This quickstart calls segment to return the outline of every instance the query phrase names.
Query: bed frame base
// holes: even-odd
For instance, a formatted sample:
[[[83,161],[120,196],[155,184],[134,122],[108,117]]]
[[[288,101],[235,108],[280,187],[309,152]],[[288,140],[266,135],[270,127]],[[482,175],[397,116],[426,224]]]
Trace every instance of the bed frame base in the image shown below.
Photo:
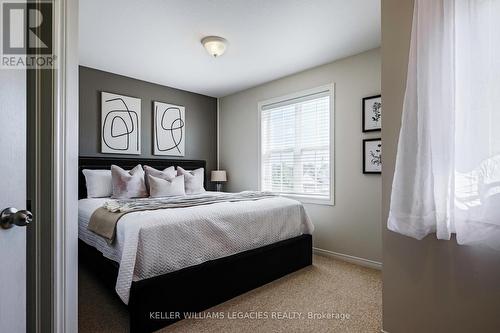
[[[312,264],[312,235],[303,235],[282,241],[273,244],[186,268],[170,273],[132,283],[128,308],[130,316],[130,332],[152,332],[184,318],[186,313],[200,312],[295,271]],[[104,282],[114,289],[118,268],[116,264],[102,256],[100,252],[80,241],[80,262],[92,264],[92,270],[100,275]]]

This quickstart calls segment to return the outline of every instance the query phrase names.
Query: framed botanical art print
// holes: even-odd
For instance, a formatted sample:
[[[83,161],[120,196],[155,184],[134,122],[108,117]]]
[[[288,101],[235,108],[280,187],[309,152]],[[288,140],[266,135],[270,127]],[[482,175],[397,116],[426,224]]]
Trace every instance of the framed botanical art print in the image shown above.
[[[367,139],[363,140],[363,174],[380,174],[382,166],[382,146],[380,137],[375,139]]]
[[[153,151],[154,155],[181,156],[185,156],[185,107],[156,101],[153,102],[154,122],[154,147]]]
[[[375,95],[377,96],[366,97],[362,99],[362,132],[381,131],[382,113],[382,106],[381,95]]]
[[[129,154],[141,154],[141,99],[122,95],[105,92],[101,92],[101,153]]]

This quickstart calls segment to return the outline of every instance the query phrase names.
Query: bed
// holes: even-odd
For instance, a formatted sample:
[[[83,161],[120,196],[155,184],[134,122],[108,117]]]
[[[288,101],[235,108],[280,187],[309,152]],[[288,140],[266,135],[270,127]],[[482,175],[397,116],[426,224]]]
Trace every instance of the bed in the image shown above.
[[[139,163],[160,169],[172,165],[186,169],[207,168],[204,160],[137,159],[89,157],[80,157],[79,162],[79,243],[81,263],[90,265],[92,269],[110,288],[114,288],[129,312],[131,332],[151,332],[183,318],[184,313],[199,312],[311,264],[312,260],[312,227],[301,204],[293,200],[279,197],[233,203],[224,202],[194,207],[135,212],[123,216],[117,225],[115,244],[111,245],[97,235],[87,230],[86,226],[93,211],[108,199],[86,199],[85,180],[81,171],[85,169],[107,169],[113,164],[130,169]]]

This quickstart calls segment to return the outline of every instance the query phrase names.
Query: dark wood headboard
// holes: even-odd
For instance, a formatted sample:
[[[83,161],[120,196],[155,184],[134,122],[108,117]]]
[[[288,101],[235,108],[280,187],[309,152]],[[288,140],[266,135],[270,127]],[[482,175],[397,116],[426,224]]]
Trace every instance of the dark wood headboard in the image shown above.
[[[105,156],[107,157],[79,157],[79,199],[86,198],[87,194],[85,178],[82,172],[83,169],[110,169],[112,164],[116,165],[125,169],[131,169],[139,164],[146,165],[162,170],[170,166],[179,166],[187,170],[193,170],[199,168],[204,168],[204,180],[205,188],[209,189],[210,185],[207,180],[206,160],[167,159],[155,159],[133,158],[115,158]]]

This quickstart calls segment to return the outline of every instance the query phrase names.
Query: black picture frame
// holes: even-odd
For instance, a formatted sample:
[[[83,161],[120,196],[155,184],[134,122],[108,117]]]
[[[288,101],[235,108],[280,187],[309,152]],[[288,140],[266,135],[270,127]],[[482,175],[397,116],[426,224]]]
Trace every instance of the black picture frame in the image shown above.
[[[371,139],[366,139],[362,140],[362,152],[363,168],[362,170],[363,174],[381,174],[382,162],[382,152],[380,152],[380,171],[371,171],[367,170],[366,159],[367,161],[366,150],[368,141],[369,142],[374,142],[379,141],[380,143],[380,151],[382,147],[381,148],[382,143],[381,138],[373,138]]]
[[[381,124],[380,122],[380,127],[376,128],[371,128],[367,129],[366,126],[367,126],[366,121],[366,111],[367,113],[366,106],[366,102],[373,99],[381,98],[381,95],[379,94],[377,95],[370,96],[368,97],[362,98],[362,131],[363,133],[372,132],[381,131]]]

